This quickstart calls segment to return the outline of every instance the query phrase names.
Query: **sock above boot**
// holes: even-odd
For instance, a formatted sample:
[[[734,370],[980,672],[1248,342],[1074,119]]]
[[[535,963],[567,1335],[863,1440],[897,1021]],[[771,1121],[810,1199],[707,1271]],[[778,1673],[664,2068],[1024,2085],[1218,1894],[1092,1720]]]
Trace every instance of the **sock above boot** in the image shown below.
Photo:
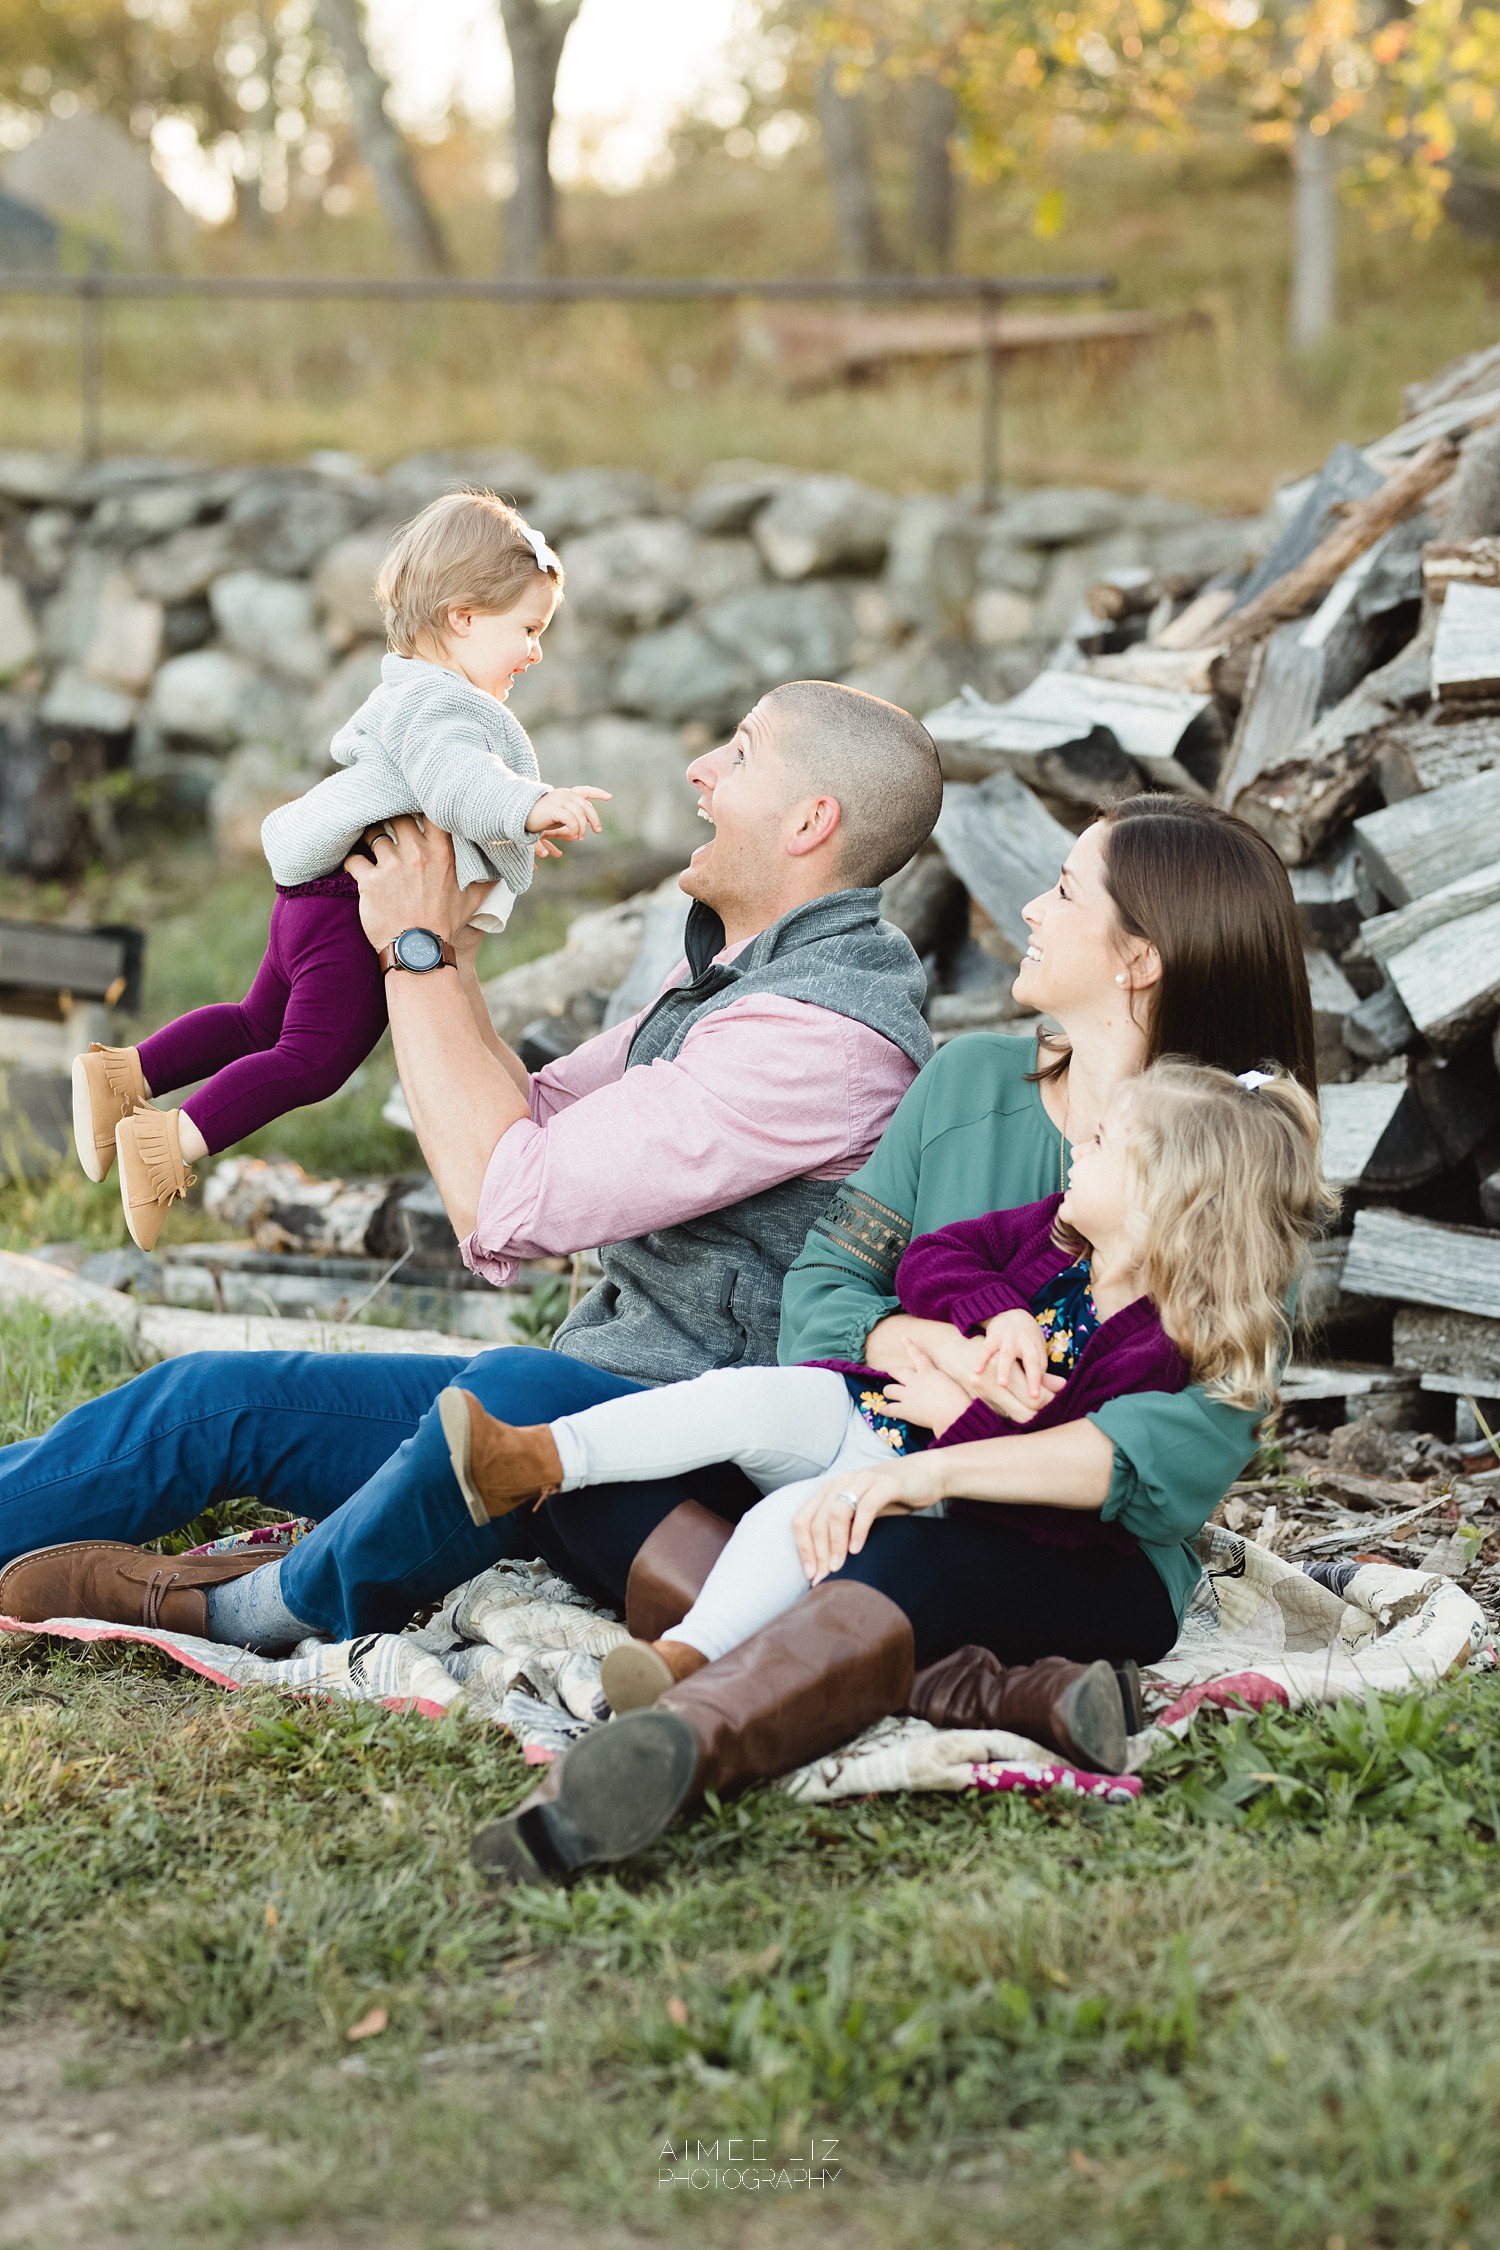
[[[280,1577],[281,1565],[279,1559],[207,1591],[209,1637],[223,1643],[244,1647],[261,1654],[285,1653],[317,1630],[288,1609],[281,1595]]]

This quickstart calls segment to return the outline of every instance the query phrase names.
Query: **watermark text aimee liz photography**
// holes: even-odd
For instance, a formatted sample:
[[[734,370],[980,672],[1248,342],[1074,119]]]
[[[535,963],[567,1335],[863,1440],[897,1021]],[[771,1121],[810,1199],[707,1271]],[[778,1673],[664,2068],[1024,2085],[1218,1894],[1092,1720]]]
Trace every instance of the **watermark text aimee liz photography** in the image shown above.
[[[693,2137],[664,2140],[658,2152],[658,2188],[665,2189],[812,2192],[828,2188],[839,2179],[838,2140],[829,2136],[810,2139],[795,2153],[781,2152],[773,2156],[768,2139],[722,2136],[711,2141]]]

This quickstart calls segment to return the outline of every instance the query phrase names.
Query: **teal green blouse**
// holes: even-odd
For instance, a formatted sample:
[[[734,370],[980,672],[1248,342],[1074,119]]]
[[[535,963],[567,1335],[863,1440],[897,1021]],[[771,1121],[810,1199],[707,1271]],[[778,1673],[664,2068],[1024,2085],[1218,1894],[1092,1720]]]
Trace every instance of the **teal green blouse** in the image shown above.
[[[971,1033],[946,1044],[911,1085],[868,1164],[846,1181],[785,1279],[779,1346],[782,1364],[825,1359],[862,1360],[868,1332],[884,1317],[901,1309],[890,1284],[911,1237],[986,1213],[1039,1201],[1065,1184],[1067,1144],[1026,1074],[1035,1067],[1035,1044],[1019,1037]],[[1089,1418],[1114,1444],[1113,1471],[1102,1517],[1119,1521],[1135,1535],[1165,1584],[1180,1621],[1201,1571],[1190,1543],[1255,1451],[1257,1416],[1192,1388],[1179,1393],[1137,1393],[1111,1402]]]

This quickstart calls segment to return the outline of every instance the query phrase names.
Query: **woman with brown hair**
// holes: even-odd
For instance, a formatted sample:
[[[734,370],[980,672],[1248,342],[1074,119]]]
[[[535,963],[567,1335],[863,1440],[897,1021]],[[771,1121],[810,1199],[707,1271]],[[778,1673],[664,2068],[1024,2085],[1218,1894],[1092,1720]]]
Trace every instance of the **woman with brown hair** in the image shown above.
[[[694,1790],[725,1790],[816,1758],[903,1705],[948,1725],[1004,1725],[1091,1764],[1122,1743],[1134,1662],[1159,1660],[1174,1643],[1200,1570],[1190,1544],[1255,1449],[1258,1412],[1194,1387],[1118,1397],[1084,1419],[1028,1432],[1057,1385],[1000,1356],[984,1363],[985,1334],[966,1337],[903,1313],[892,1282],[912,1238],[1060,1192],[1073,1146],[1091,1140],[1117,1088],[1163,1056],[1182,1056],[1235,1074],[1275,1065],[1315,1093],[1313,1020],[1302,942],[1288,877],[1272,848],[1243,821],[1202,802],[1144,794],[1108,810],[1076,841],[1054,887],[1024,909],[1031,937],[1014,996],[1059,1027],[1038,1039],[976,1034],[951,1040],[918,1075],[868,1163],[837,1190],[785,1281],[779,1354],[782,1363],[851,1362],[912,1380],[935,1366],[1015,1424],[983,1537],[1005,1552],[1015,1591],[998,1617],[970,1553],[975,1524],[924,1511],[879,1518],[862,1549],[794,1609],[561,1760],[536,1798],[480,1838],[475,1856],[499,1877],[537,1878],[640,1849]],[[572,1578],[625,1605],[633,1633],[650,1640],[681,1619],[723,1543],[696,1502],[681,1503],[624,1553],[618,1496],[577,1491],[548,1500],[535,1519],[542,1550]]]

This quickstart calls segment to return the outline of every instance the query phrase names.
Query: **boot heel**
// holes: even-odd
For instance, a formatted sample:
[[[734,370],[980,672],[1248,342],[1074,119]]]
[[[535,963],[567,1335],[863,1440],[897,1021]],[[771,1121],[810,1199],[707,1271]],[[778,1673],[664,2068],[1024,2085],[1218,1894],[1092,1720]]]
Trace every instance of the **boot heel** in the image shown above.
[[[473,1863],[495,1882],[565,1882],[587,1865],[616,1862],[647,1848],[665,1829],[691,1791],[701,1758],[697,1736],[686,1720],[654,1708],[636,1712],[587,1734],[557,1763],[555,1791],[477,1833],[471,1851]]]
[[[1147,1723],[1139,1670],[1134,1659],[1112,1660],[1112,1667],[1118,1683],[1127,1735],[1135,1735],[1144,1731]]]
[[[1097,1772],[1120,1773],[1126,1753],[1126,1726],[1120,1687],[1112,1665],[1102,1659],[1090,1665],[1065,1693],[1058,1707],[1059,1716],[1078,1752],[1080,1761]]]

